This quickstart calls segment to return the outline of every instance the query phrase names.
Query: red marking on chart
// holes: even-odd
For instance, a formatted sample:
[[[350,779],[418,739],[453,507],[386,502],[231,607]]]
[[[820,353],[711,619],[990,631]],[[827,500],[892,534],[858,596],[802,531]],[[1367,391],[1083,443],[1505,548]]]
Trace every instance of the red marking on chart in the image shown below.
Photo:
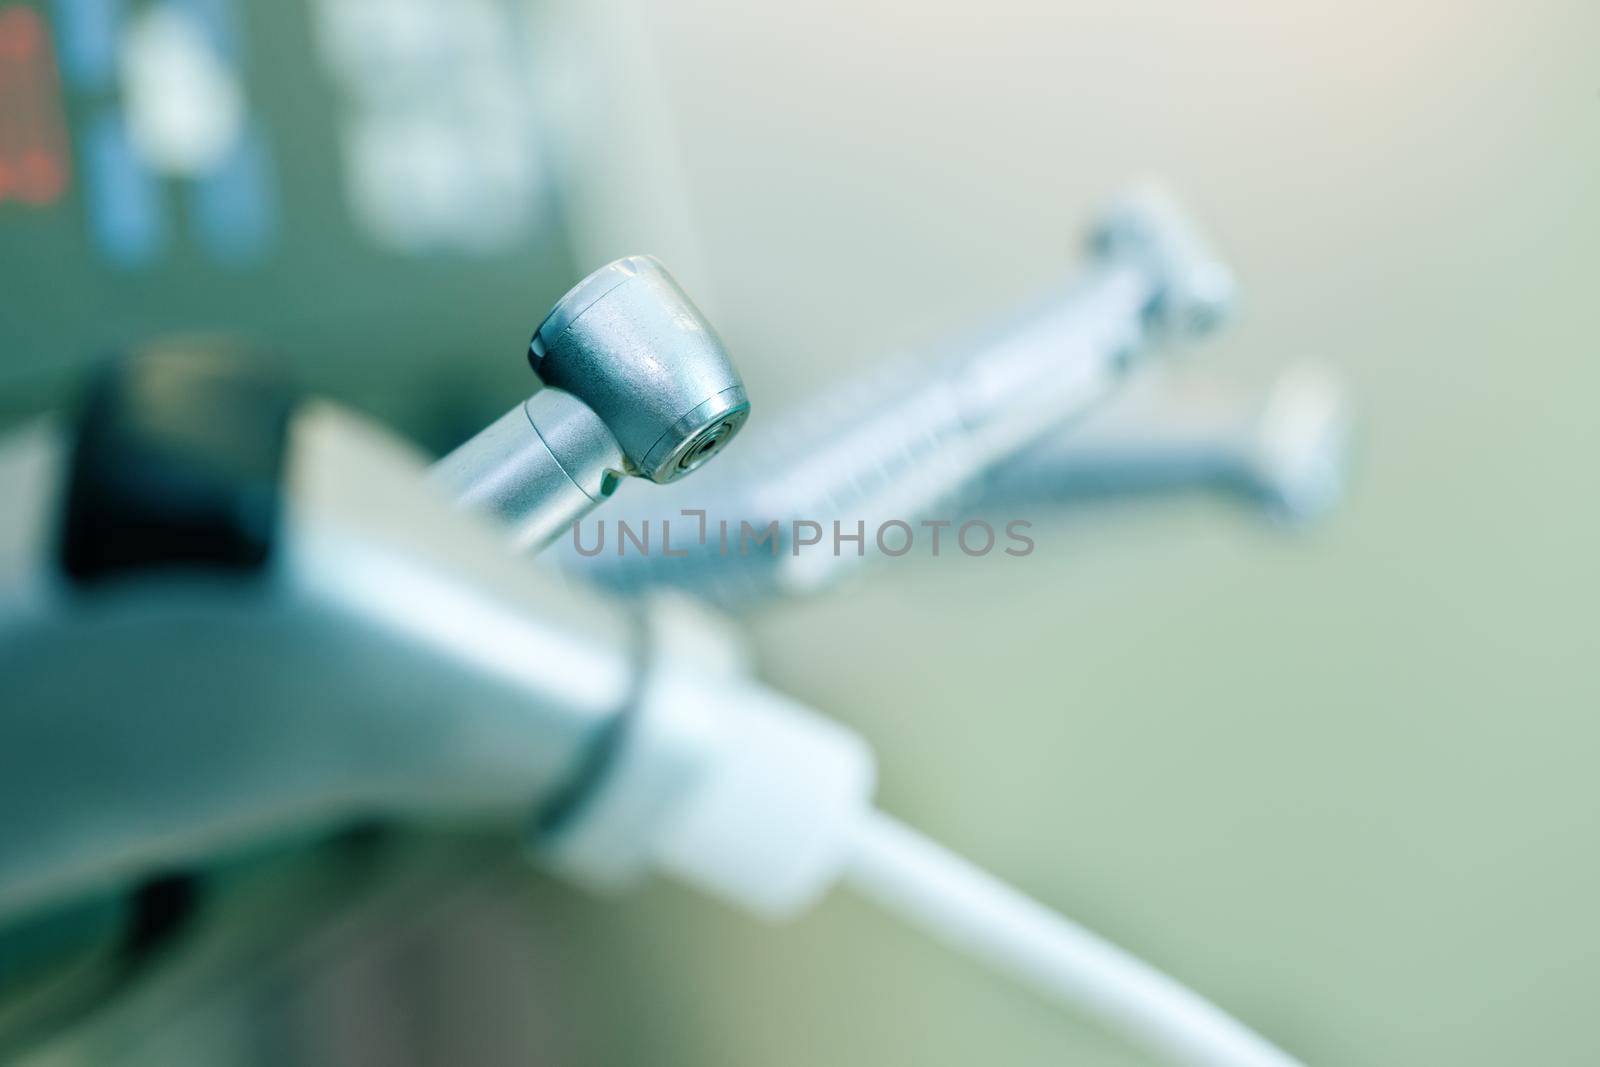
[[[70,171],[59,79],[46,25],[40,15],[30,6],[14,4],[0,9],[0,203],[12,198],[30,206],[46,206],[59,200],[67,186]]]

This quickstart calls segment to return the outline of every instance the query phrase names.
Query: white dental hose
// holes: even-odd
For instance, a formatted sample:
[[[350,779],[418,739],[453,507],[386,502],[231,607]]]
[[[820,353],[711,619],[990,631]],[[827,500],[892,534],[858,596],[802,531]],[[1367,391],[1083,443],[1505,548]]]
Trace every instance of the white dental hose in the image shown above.
[[[1169,1062],[1200,1067],[1295,1067],[1299,1063],[1185,986],[885,814],[872,809],[859,821],[844,876],[846,882],[893,914],[1044,995],[1070,1005]]]
[[[562,872],[596,888],[625,886],[650,870],[664,872],[764,917],[781,919],[801,914],[840,880],[931,935],[1099,1022],[1167,1062],[1194,1067],[1297,1067],[1297,1062],[1193,991],[872,807],[875,761],[861,737],[814,711],[748,679],[674,676],[669,672],[650,683],[602,787],[572,824],[546,845],[545,857]]]

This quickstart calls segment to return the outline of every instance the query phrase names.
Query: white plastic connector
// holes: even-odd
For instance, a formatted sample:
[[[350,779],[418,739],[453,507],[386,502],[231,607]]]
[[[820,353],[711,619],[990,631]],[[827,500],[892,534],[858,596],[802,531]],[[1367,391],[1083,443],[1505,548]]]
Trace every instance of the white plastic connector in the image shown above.
[[[559,870],[589,885],[603,888],[624,885],[652,870],[663,871],[763,917],[785,918],[803,911],[837,880],[847,861],[855,829],[870,809],[875,773],[871,749],[854,733],[758,683],[731,679],[709,688],[704,678],[663,670],[651,681],[598,795],[550,842],[549,857]]]

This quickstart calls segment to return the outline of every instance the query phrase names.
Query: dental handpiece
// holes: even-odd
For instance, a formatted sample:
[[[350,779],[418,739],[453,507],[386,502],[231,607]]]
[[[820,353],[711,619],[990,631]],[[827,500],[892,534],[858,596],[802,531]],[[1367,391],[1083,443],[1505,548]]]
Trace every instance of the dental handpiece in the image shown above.
[[[1344,490],[1352,443],[1353,420],[1345,383],[1329,365],[1302,361],[1282,370],[1265,390],[1251,392],[1228,384],[1152,375],[1138,381],[1081,424],[1051,435],[1025,454],[990,472],[974,505],[979,512],[1011,512],[1094,500],[1197,489],[1221,493],[1263,510],[1271,518],[1293,526],[1315,522],[1337,504]]]
[[[888,365],[752,437],[734,457],[691,486],[642,493],[608,513],[616,537],[607,544],[603,524],[586,534],[581,528],[552,552],[560,563],[614,590],[631,593],[659,586],[676,587],[730,606],[809,592],[828,585],[883,548],[879,535],[889,523],[910,527],[971,497],[992,472],[1024,455],[1045,436],[1096,408],[1157,343],[1203,336],[1224,320],[1234,294],[1231,276],[1172,202],[1150,188],[1116,201],[1091,234],[1092,265],[1077,282],[978,335],[960,341],[933,358]],[[623,542],[623,528],[643,535],[644,549]]]
[[[529,363],[545,386],[436,463],[432,477],[459,505],[492,513],[512,527],[515,546],[536,551],[611,496],[624,476],[631,475],[659,484],[671,483],[698,468],[731,442],[748,417],[749,403],[742,383],[714,330],[664,267],[651,256],[631,256],[597,269],[567,293],[538,327],[528,348]]]

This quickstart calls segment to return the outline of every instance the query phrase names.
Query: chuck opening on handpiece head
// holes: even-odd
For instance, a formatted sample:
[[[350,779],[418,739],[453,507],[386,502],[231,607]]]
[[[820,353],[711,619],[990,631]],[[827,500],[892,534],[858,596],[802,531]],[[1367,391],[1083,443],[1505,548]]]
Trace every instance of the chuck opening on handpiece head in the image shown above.
[[[569,392],[587,404],[613,433],[632,473],[658,483],[670,482],[703,464],[728,444],[742,426],[750,409],[745,389],[714,329],[666,270],[653,256],[632,256],[610,263],[589,275],[562,298],[538,328],[529,346],[529,363],[545,384]]]

